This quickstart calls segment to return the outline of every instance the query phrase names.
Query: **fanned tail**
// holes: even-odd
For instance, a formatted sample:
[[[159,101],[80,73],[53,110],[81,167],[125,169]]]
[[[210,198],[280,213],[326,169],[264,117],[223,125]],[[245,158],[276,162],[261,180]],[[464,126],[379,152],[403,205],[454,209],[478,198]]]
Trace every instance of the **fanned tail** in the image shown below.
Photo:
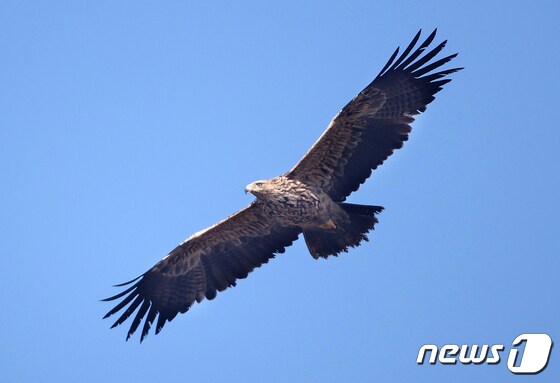
[[[340,203],[338,204],[349,217],[349,221],[342,225],[332,229],[315,228],[311,229],[304,229],[304,238],[311,255],[316,259],[321,257],[326,258],[331,255],[337,255],[341,252],[347,252],[349,247],[357,247],[363,240],[368,241],[367,233],[374,228],[374,226],[378,221],[375,215],[383,211],[383,206],[360,205],[347,203]]]

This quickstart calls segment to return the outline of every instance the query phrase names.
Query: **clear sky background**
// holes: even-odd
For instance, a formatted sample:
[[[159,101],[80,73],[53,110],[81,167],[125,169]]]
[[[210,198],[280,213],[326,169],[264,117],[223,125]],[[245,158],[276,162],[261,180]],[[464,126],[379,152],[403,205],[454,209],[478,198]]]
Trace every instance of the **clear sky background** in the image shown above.
[[[443,382],[502,381],[557,382],[560,376],[560,349],[554,349],[547,369],[539,375],[519,377],[508,372],[505,351],[500,365],[416,365],[416,357],[421,344],[510,344],[519,333],[546,332],[559,344],[560,196],[559,126],[560,10],[557,2],[485,1],[297,1],[248,1],[1,1],[0,6],[0,263],[1,271],[0,380],[4,382],[95,381],[270,382]],[[290,169],[320,135],[335,113],[375,77],[397,45],[406,45],[421,27],[426,33],[438,26],[438,41],[449,39],[447,53],[461,52],[453,64],[464,67],[414,125],[410,139],[349,201],[386,206],[370,242],[337,258],[314,261],[301,241],[211,302],[204,301],[140,344],[138,334],[125,343],[126,327],[108,330],[112,322],[100,319],[113,305],[98,301],[119,291],[110,286],[142,274],[185,238],[245,206],[253,199],[242,190],[252,180],[274,177]]]

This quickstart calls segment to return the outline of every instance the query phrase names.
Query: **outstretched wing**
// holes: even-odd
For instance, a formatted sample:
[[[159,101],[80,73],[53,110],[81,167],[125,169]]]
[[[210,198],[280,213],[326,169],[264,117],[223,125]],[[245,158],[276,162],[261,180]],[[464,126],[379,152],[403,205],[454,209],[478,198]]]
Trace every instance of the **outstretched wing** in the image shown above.
[[[414,120],[413,116],[424,111],[429,103],[434,100],[434,95],[441,90],[443,85],[452,80],[443,78],[463,68],[456,68],[430,73],[455,57],[457,53],[428,64],[445,46],[446,40],[421,57],[435,37],[436,29],[420,46],[413,50],[420,37],[420,31],[398,59],[398,48],[376,78],[337,114],[325,132],[294,168],[287,173],[287,177],[320,187],[336,201],[343,201],[369,177],[372,171],[380,165],[397,149],[401,148],[411,129],[410,125]]]
[[[136,312],[127,335],[127,341],[144,319],[141,340],[147,335],[157,315],[156,335],[161,330],[166,321],[170,321],[179,313],[185,313],[195,301],[200,302],[205,298],[212,300],[218,292],[236,284],[236,279],[243,279],[255,268],[265,263],[277,253],[281,253],[296,240],[301,231],[298,227],[280,226],[263,214],[259,206],[254,203],[215,225],[190,237],[143,275],[129,282],[117,286],[132,285],[122,292],[104,301],[110,301],[122,298],[124,299],[105,315],[104,319],[127,307],[112,327],[120,325]]]

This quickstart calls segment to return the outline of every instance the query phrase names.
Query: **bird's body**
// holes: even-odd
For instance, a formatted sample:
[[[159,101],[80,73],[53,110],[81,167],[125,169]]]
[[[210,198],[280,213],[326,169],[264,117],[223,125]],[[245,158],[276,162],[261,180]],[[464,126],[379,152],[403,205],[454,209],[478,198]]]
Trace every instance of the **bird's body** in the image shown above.
[[[314,258],[322,257],[326,258],[330,255],[336,255],[342,251],[346,251],[349,246],[357,246],[362,240],[367,239],[365,235],[374,225],[377,221],[374,215],[382,210],[382,207],[362,205],[353,205],[341,202],[335,202],[322,188],[293,179],[283,175],[269,180],[257,181],[247,186],[246,191],[254,194],[257,198],[254,203],[269,220],[275,224],[286,227],[294,227],[303,232],[309,251]],[[359,219],[353,219],[356,215],[361,208]]]
[[[285,176],[281,176],[263,181],[257,181],[247,186],[246,190],[256,197],[256,205],[260,207],[263,213],[273,221],[279,222],[284,225],[289,226],[310,227],[323,225],[332,220],[332,215],[335,215],[338,210],[336,205],[328,195],[322,189],[312,185],[308,185],[298,180],[292,180]]]
[[[325,132],[302,159],[288,172],[278,177],[249,184],[245,190],[255,196],[256,200],[245,208],[212,226],[191,236],[140,277],[118,286],[132,285],[107,301],[123,298],[105,317],[125,309],[112,327],[121,324],[135,313],[127,338],[134,333],[144,319],[141,341],[157,318],[156,333],[179,313],[185,313],[195,302],[214,298],[218,292],[236,284],[236,280],[244,278],[255,268],[259,267],[289,246],[302,234],[313,258],[324,258],[344,252],[368,239],[367,234],[377,222],[376,214],[382,211],[383,207],[345,203],[345,199],[361,185],[379,165],[406,141],[416,114],[423,112],[434,97],[450,79],[442,79],[461,67],[430,73],[454,58],[456,54],[428,63],[445,47],[445,41],[426,53],[426,49],[435,38],[435,30],[418,48],[414,48],[420,36],[420,31],[398,59],[398,48],[376,78],[336,115]]]

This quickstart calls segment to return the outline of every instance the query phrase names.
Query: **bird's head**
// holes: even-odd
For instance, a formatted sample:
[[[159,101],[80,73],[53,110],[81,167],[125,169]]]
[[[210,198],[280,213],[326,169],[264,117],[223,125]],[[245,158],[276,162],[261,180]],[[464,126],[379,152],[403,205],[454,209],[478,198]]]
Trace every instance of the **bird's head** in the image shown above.
[[[245,187],[245,193],[250,193],[257,197],[262,196],[266,194],[269,188],[270,181],[266,180],[258,180],[260,181],[256,181],[249,184]]]
[[[277,198],[280,190],[279,191],[279,185],[283,184],[281,183],[282,177],[277,177],[267,180],[261,180],[253,182],[246,186],[245,191],[247,193],[251,193],[256,197],[260,199],[268,200]]]

